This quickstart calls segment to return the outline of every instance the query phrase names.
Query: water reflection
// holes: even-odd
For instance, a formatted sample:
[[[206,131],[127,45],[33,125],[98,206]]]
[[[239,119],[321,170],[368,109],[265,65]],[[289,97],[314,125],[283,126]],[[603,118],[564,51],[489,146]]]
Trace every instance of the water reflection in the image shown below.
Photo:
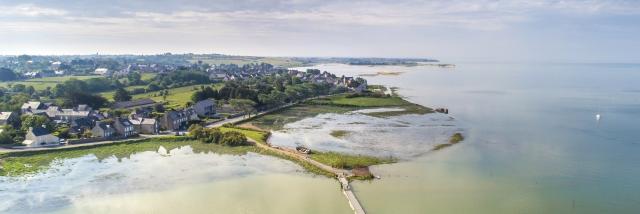
[[[24,177],[0,177],[0,196],[3,200],[0,204],[0,212],[17,213],[23,213],[46,212],[77,205],[77,203],[101,197],[118,197],[133,193],[165,191],[187,186],[242,177],[286,173],[294,173],[304,170],[300,167],[290,162],[271,157],[250,153],[243,155],[195,154],[189,145],[169,150],[168,153],[147,151],[133,154],[126,158],[119,159],[115,157],[100,159],[91,154],[76,158],[56,160],[49,169],[44,172]]]

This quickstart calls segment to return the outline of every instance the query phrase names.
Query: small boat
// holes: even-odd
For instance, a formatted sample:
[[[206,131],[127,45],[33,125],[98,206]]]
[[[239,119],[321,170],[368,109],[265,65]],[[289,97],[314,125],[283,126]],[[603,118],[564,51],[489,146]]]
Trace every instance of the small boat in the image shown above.
[[[601,118],[601,115],[600,114],[596,114],[596,119],[598,122]]]

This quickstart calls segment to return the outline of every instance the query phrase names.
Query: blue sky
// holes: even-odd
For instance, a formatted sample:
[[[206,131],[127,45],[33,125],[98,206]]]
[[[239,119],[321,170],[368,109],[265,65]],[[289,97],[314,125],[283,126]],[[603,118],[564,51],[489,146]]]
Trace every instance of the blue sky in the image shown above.
[[[222,0],[216,1],[194,0],[182,1],[124,0],[104,1],[90,0],[80,1],[58,0],[25,1],[1,0],[0,5],[0,54],[89,54],[98,52],[108,54],[147,54],[168,52],[219,53],[245,55],[284,56],[355,56],[378,57],[432,57],[442,59],[501,60],[516,61],[563,61],[586,62],[592,61],[635,62],[640,61],[640,1],[568,0],[512,1],[455,1],[380,0],[376,1],[299,0],[278,1],[274,0]]]

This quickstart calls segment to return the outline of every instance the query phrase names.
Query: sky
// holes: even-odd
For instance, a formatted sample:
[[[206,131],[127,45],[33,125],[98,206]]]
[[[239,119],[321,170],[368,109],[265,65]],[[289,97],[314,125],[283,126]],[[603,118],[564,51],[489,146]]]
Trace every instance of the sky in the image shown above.
[[[0,0],[0,55],[33,54],[43,55],[58,54],[154,54],[167,52],[178,53],[218,53],[236,55],[275,56],[354,57],[420,57],[453,60],[457,59],[502,61],[599,62],[640,62],[640,1],[608,0],[521,0],[499,1],[481,0],[469,1],[447,0],[422,1],[410,0],[345,1],[335,0],[182,0],[114,0],[110,1],[92,0],[75,1],[65,0]]]

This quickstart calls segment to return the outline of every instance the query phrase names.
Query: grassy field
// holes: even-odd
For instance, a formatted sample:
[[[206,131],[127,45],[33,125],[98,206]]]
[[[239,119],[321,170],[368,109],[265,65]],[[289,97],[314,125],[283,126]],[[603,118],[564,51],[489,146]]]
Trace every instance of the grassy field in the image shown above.
[[[8,82],[4,82],[0,83],[0,86],[4,87],[8,87],[9,84],[22,84],[26,86],[27,87],[32,86],[37,90],[43,90],[49,87],[53,88],[54,87],[59,83],[61,83],[72,78],[78,79],[80,80],[84,80],[92,78],[100,78],[100,76],[64,76],[60,77],[54,77],[38,78],[30,79],[22,81]]]
[[[331,166],[335,168],[347,169],[351,169],[359,167],[365,167],[382,164],[393,163],[397,161],[395,159],[387,158],[381,158],[369,156],[357,155],[353,155],[341,153],[333,152],[314,152],[310,155],[312,159],[317,161]]]
[[[195,85],[168,89],[169,94],[164,101],[163,96],[159,95],[160,91],[151,92],[147,93],[132,95],[132,100],[147,98],[150,98],[158,102],[166,102],[165,107],[172,108],[180,108],[185,106],[187,102],[191,102],[191,97],[194,92],[200,89],[201,86],[212,86],[216,88],[222,87],[222,84],[217,84],[211,85],[206,84],[202,85]],[[113,101],[113,97],[114,91],[110,91],[101,93],[101,95],[111,101]],[[126,88],[127,90],[131,90],[135,88],[145,87],[143,86],[131,86]]]
[[[219,127],[220,131],[224,133],[227,132],[232,131],[236,131],[241,133],[246,136],[246,137],[254,140],[260,143],[266,144],[266,140],[269,136],[267,132],[265,132],[254,130],[247,129],[234,127]]]
[[[340,114],[361,109],[386,107],[389,108],[401,108],[404,110],[398,111],[378,112],[365,114],[378,117],[384,117],[397,116],[407,114],[420,114],[433,113],[432,109],[408,102],[400,97],[395,96],[389,97],[359,97],[349,98],[345,95],[337,95],[326,98],[315,99],[301,104],[269,114],[260,116],[245,123],[266,130],[281,130],[285,124],[294,122],[306,118],[315,116],[319,114],[328,113],[335,113]]]

